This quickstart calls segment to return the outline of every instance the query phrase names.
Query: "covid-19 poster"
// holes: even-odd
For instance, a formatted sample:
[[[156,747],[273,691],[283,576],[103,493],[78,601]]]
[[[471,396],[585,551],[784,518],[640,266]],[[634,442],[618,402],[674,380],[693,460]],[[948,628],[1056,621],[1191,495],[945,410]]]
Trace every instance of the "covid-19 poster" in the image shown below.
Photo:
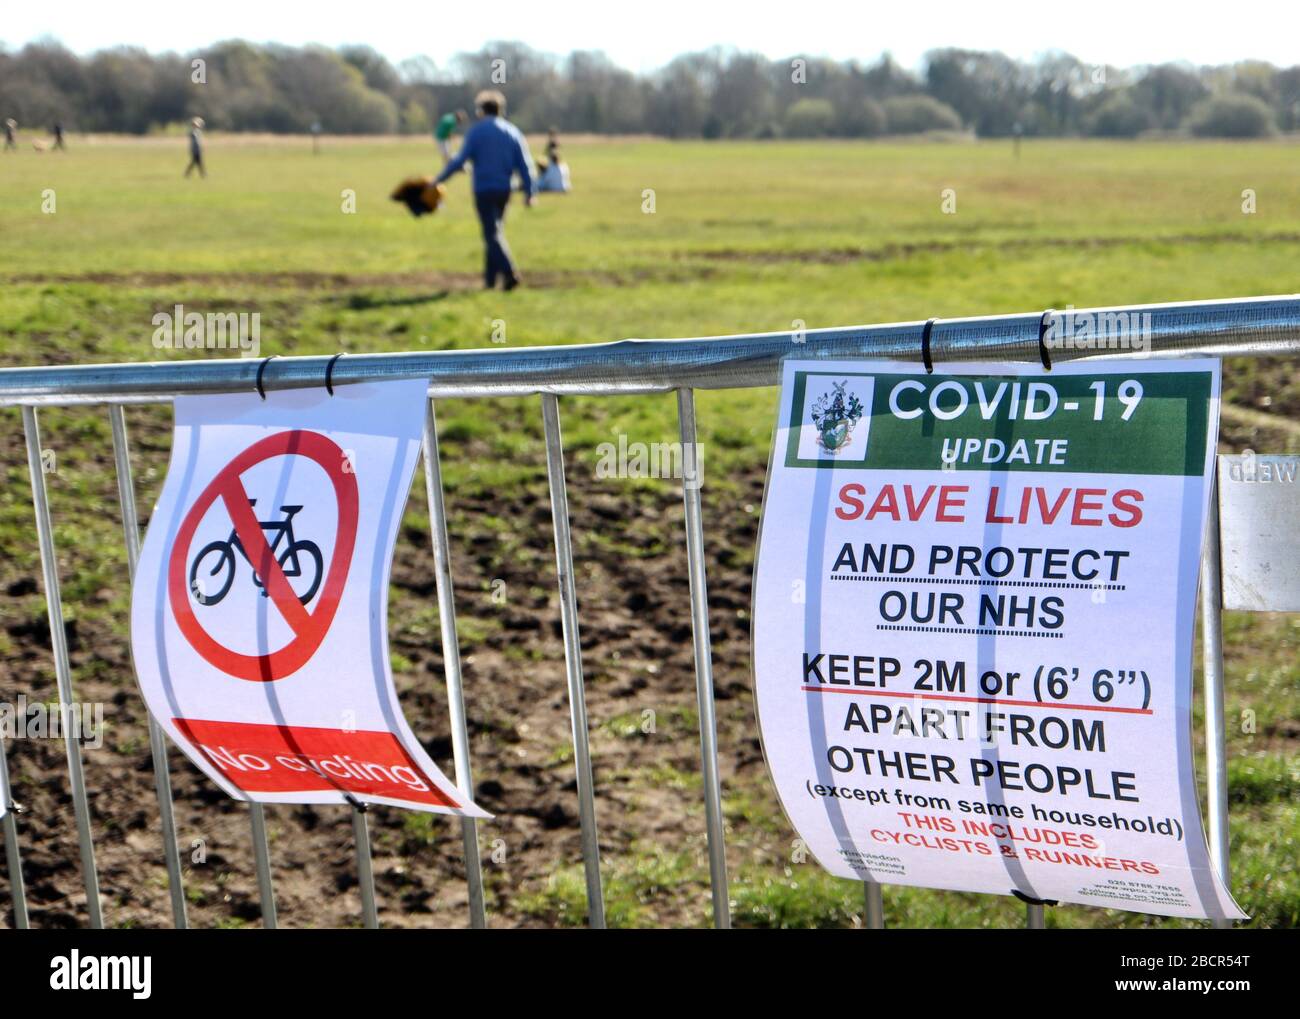
[[[811,853],[834,875],[914,886],[1005,894],[1184,917],[1243,917],[1210,863],[1200,817],[1191,743],[1193,626],[1200,562],[1217,428],[1220,368],[1216,360],[1122,361],[1041,368],[977,365],[936,372],[889,363],[788,360],[783,367],[779,416],[765,500],[755,581],[753,624],[756,698],[765,753],[785,811]]]

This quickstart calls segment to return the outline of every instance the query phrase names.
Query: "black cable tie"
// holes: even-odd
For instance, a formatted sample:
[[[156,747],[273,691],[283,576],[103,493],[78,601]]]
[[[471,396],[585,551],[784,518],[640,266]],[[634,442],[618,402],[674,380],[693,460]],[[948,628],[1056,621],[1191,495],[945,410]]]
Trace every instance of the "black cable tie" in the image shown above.
[[[1013,896],[1029,905],[1042,906],[1057,906],[1060,900],[1051,900],[1034,898],[1014,888],[1010,891]]]
[[[1038,345],[1041,364],[1045,370],[1049,372],[1053,369],[1045,339],[1054,310],[1049,309],[1044,311],[1040,319],[1038,333]]]
[[[342,351],[335,354],[328,362],[325,373],[325,388],[330,396],[334,396],[334,390],[332,380],[332,376],[335,363],[347,353]]]
[[[931,331],[937,319],[931,318],[925,322],[922,332],[921,341],[921,348],[922,358],[927,374],[933,374],[933,363],[930,348]]]
[[[270,360],[274,359],[277,355],[270,355],[261,362],[258,369],[256,379],[256,390],[264,401],[266,399],[266,395],[264,387],[264,372]]]

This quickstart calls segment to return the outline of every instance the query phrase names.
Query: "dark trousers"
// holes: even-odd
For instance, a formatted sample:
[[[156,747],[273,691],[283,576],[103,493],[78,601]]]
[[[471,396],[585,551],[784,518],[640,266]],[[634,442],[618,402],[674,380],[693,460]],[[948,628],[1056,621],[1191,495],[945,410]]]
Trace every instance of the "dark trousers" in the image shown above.
[[[492,191],[475,193],[475,201],[485,245],[485,285],[490,288],[495,286],[498,276],[503,276],[506,282],[515,281],[517,274],[505,237],[503,224],[505,212],[510,196],[509,191]]]

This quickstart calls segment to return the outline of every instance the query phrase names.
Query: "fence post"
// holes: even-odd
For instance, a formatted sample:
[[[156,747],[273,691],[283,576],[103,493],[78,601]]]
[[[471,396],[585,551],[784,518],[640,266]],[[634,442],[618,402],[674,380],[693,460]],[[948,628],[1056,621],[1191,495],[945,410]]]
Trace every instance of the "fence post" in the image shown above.
[[[167,744],[161,726],[146,709],[156,793],[159,802],[161,830],[174,924],[177,929],[184,929],[188,926],[170,780]],[[133,585],[140,550],[139,524],[132,475],[124,410],[120,404],[109,405],[109,414],[112,431],[117,484],[127,555],[129,577]]]
[[[877,881],[867,880],[864,884],[865,912],[865,925],[867,929],[884,929],[884,920],[882,886]]]
[[[1222,626],[1222,592],[1219,497],[1216,469],[1211,479],[1206,543],[1202,566],[1201,611],[1207,768],[1208,840],[1211,860],[1226,888],[1230,881],[1229,858],[1228,794],[1224,692],[1224,672]],[[1234,922],[1226,918],[1213,921],[1216,928],[1231,928]]]
[[[717,746],[717,732],[702,518],[702,465],[698,452],[698,440],[693,389],[683,388],[677,392],[680,438],[682,446],[683,493],[697,699],[714,926],[718,929],[729,929],[731,925],[725,849],[725,834]]]
[[[373,867],[365,806],[353,804],[351,817],[357,861],[359,885],[362,901],[364,923],[367,929],[377,929],[379,925],[374,883]]]
[[[4,832],[7,868],[10,885],[15,929],[26,929],[30,927],[17,831],[15,811],[4,743],[4,735],[0,732],[0,787],[8,792],[8,802],[2,805],[7,809],[0,825]]]
[[[599,850],[596,826],[592,769],[582,669],[569,515],[557,398],[551,394],[542,394],[549,488],[555,538],[557,571],[572,731],[575,754],[575,773],[578,795],[582,845],[589,913],[589,925],[594,928],[606,927],[599,861]]]
[[[45,589],[48,616],[61,710],[70,713],[75,702],[72,685],[56,558],[36,412],[34,407],[25,404],[22,409],[29,470]],[[63,734],[76,821],[90,926],[96,929],[104,927],[91,829],[91,821],[80,744],[65,724]]]
[[[430,518],[430,536],[435,563],[435,577],[445,678],[447,688],[455,777],[458,788],[468,798],[473,799],[473,784],[455,610],[454,589],[449,565],[450,553],[434,404],[428,400],[424,431],[423,453],[427,500]],[[487,928],[480,854],[476,819],[464,816],[461,821],[471,925],[475,929]]]
[[[278,929],[278,920],[269,857],[269,849],[263,805],[257,802],[250,802],[250,820],[259,892],[264,929]]]

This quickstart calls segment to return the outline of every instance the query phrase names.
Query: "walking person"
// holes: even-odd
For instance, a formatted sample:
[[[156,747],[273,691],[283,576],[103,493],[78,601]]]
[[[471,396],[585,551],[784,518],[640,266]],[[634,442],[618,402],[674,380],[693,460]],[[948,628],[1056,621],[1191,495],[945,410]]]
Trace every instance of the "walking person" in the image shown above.
[[[5,139],[4,150],[7,152],[11,150],[17,151],[16,132],[18,124],[13,118],[7,118],[4,122]]]
[[[52,126],[52,132],[54,140],[53,144],[53,148],[57,150],[66,151],[63,126],[60,121],[56,121]]]
[[[520,280],[505,239],[503,222],[514,175],[520,176],[525,205],[532,206],[534,185],[531,156],[526,140],[518,128],[504,118],[505,98],[499,91],[484,91],[476,97],[475,106],[479,118],[466,134],[459,152],[432,182],[436,186],[462,169],[467,161],[473,164],[473,191],[485,245],[485,288],[493,289],[499,276],[506,291],[514,289]]]
[[[445,163],[451,160],[450,142],[451,136],[467,122],[468,116],[464,110],[459,110],[447,113],[440,117],[435,128],[435,141]]]
[[[189,135],[190,161],[183,175],[188,178],[193,170],[197,167],[201,178],[206,178],[206,171],[203,159],[203,148],[202,131],[204,127],[204,120],[200,117],[194,117]]]

